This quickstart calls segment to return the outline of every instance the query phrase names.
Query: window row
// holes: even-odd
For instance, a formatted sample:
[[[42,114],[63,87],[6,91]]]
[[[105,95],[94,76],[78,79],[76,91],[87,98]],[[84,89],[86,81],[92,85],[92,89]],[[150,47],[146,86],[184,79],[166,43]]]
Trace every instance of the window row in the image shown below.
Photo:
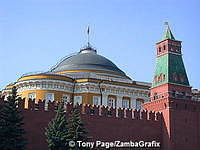
[[[61,89],[72,90],[72,87],[67,86],[63,85],[55,84],[39,84],[35,83],[37,84],[32,84],[28,85],[27,83],[27,85],[23,85],[22,88],[57,88]]]
[[[112,97],[108,97],[107,102],[107,106],[114,107],[118,106],[117,105],[117,101],[116,98]],[[55,94],[53,93],[45,93],[45,100],[53,102],[55,99]],[[101,97],[99,96],[93,96],[93,100],[92,101],[93,105],[101,105],[102,101],[101,103]],[[122,107],[124,108],[128,108],[132,107],[130,105],[130,100],[125,98],[123,99],[122,100]],[[63,94],[62,97],[62,101],[65,102],[71,102],[71,100],[70,95],[66,94]],[[74,103],[82,104],[82,96],[74,96]],[[141,109],[141,107],[144,101],[142,100],[136,100],[136,106],[134,106],[138,109]],[[28,96],[28,98],[32,99],[36,99],[36,93],[29,93]]]
[[[169,50],[173,52],[180,52],[181,50],[181,48],[179,47],[172,46],[174,47],[169,47]],[[163,51],[167,50],[167,46],[165,45],[161,46],[163,47],[159,46],[158,48],[158,51],[159,53]]]
[[[164,45],[163,47],[159,46],[158,48],[158,52],[161,52],[162,50],[166,50],[166,46]]]
[[[45,99],[53,102],[54,100],[54,93],[45,93]],[[29,99],[36,99],[36,93],[29,93],[28,96]]]
[[[154,83],[157,83],[165,81],[165,74],[161,73],[159,76],[155,76],[154,79]]]
[[[185,76],[181,74],[179,74],[173,73],[172,76],[172,80],[181,82],[185,82]]]
[[[113,97],[108,97],[107,104],[107,106],[116,107],[117,103],[116,105],[116,99]],[[122,99],[122,108],[131,108],[130,104],[130,100],[128,99]],[[134,107],[137,109],[141,109],[142,107],[143,102],[144,104],[144,100],[140,99],[138,99],[137,101],[136,99],[136,103],[135,106],[131,106]]]

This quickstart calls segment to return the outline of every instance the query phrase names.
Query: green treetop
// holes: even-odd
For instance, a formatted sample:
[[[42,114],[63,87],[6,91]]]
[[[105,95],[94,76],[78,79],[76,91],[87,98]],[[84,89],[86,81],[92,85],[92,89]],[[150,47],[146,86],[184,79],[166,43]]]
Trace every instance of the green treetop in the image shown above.
[[[57,113],[54,119],[52,119],[48,125],[48,127],[46,129],[46,133],[48,146],[50,150],[66,150],[67,148],[67,124],[66,115],[63,103],[59,105]]]
[[[77,142],[78,141],[86,141],[91,138],[86,136],[87,133],[89,133],[85,130],[84,125],[81,120],[81,118],[79,110],[77,106],[75,106],[72,111],[71,114],[71,115],[68,121],[68,140],[71,141]],[[87,148],[82,148],[77,146],[76,144],[75,146],[70,148],[69,146],[69,149],[72,150],[80,150],[84,149],[84,150]]]
[[[25,132],[22,126],[23,126],[23,118],[17,106],[17,102],[22,99],[17,97],[17,90],[14,86],[12,90],[12,95],[8,97],[7,101],[4,102],[0,108],[0,150],[23,150],[25,149],[26,141],[24,137]]]

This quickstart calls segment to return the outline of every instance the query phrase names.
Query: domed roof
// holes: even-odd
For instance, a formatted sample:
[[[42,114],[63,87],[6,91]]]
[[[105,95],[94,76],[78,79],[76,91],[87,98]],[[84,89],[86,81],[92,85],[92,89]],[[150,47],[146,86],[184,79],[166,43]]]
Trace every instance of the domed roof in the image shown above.
[[[98,55],[94,49],[90,47],[85,47],[87,48],[83,49],[77,54],[70,57],[66,58],[58,64],[55,68],[50,71],[55,72],[59,72],[75,70],[87,70],[104,71],[111,72],[124,76],[126,76],[124,72],[118,68],[115,64],[108,59],[100,55]]]

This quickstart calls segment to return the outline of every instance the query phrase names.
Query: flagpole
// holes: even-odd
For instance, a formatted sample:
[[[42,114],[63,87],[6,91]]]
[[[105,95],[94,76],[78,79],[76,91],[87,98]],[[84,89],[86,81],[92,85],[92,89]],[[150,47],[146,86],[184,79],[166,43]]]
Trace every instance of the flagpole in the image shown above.
[[[87,40],[88,48],[90,45],[90,36],[89,38],[90,34],[90,30],[88,25],[87,31],[88,39],[87,38],[88,42]]]

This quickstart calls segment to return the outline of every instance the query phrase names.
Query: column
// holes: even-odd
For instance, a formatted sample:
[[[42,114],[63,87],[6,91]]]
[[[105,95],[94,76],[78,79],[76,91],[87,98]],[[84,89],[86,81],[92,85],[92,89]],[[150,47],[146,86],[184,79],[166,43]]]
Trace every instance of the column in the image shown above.
[[[129,107],[136,109],[136,98],[135,97],[131,97],[131,106]]]
[[[107,94],[102,94],[102,105],[107,106],[107,102],[108,96]]]
[[[117,96],[117,97],[116,101],[117,99],[116,105],[117,103],[116,107],[122,107],[122,98],[124,97],[120,96]]]

